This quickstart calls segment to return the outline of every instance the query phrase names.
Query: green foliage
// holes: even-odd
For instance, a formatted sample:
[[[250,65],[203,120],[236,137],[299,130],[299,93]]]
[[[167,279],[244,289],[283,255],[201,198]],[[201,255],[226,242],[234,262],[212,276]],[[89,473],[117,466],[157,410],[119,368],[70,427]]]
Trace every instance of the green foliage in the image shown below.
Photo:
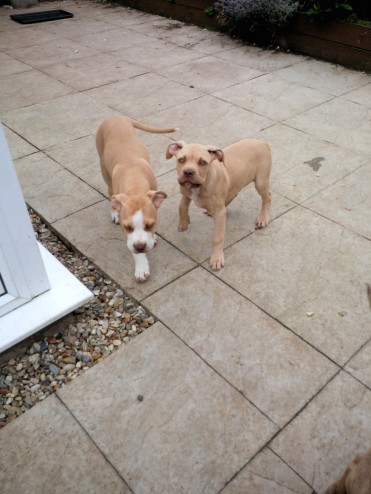
[[[208,15],[209,16],[213,16],[215,12],[215,10],[214,6],[210,6],[204,9],[204,13]]]
[[[347,17],[353,12],[353,8],[348,2],[344,2],[331,0],[318,0],[314,1],[306,1],[301,11],[308,16],[312,20],[318,20],[323,21],[331,19],[342,19]]]

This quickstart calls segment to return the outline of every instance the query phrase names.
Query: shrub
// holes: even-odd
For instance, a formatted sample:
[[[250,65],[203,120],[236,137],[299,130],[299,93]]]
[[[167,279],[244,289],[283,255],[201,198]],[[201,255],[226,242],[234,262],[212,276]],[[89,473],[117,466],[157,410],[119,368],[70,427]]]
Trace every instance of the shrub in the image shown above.
[[[215,7],[219,12],[221,16],[232,22],[248,24],[251,31],[262,29],[266,31],[275,32],[278,28],[282,27],[297,10],[299,5],[299,1],[293,0],[219,0],[215,3]]]

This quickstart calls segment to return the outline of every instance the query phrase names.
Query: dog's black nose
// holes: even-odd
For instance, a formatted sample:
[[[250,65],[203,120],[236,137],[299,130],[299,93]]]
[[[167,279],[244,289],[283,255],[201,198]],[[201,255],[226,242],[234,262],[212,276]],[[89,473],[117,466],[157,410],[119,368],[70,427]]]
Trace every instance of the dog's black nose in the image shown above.
[[[189,177],[193,176],[195,172],[193,171],[195,170],[189,169],[185,169],[183,172],[184,176]]]
[[[135,250],[140,253],[140,252],[144,252],[147,246],[148,245],[144,242],[138,242],[134,244],[134,246]]]

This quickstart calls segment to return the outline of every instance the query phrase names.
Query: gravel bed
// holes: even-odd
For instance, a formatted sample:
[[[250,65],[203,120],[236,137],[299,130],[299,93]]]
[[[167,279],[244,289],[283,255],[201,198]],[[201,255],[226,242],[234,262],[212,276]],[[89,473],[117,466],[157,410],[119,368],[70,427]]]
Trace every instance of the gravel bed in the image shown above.
[[[113,281],[107,278],[89,259],[69,248],[51,231],[33,211],[29,210],[30,217],[38,240],[82,282],[94,295],[94,299],[74,312],[72,317],[64,319],[65,323],[53,325],[43,332],[39,333],[24,344],[21,351],[5,352],[0,364],[0,428],[16,418],[37,403],[41,401],[125,344],[149,327],[155,322],[153,316],[149,314],[135,301],[131,298]]]

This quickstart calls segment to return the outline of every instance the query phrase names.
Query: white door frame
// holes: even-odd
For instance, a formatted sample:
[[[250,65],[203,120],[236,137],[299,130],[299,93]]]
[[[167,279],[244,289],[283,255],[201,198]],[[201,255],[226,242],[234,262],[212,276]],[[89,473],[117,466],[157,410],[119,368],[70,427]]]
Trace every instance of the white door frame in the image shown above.
[[[6,293],[0,296],[0,316],[27,302],[50,288],[49,281],[47,275],[20,186],[12,161],[2,126],[0,126],[0,272],[4,288]]]

